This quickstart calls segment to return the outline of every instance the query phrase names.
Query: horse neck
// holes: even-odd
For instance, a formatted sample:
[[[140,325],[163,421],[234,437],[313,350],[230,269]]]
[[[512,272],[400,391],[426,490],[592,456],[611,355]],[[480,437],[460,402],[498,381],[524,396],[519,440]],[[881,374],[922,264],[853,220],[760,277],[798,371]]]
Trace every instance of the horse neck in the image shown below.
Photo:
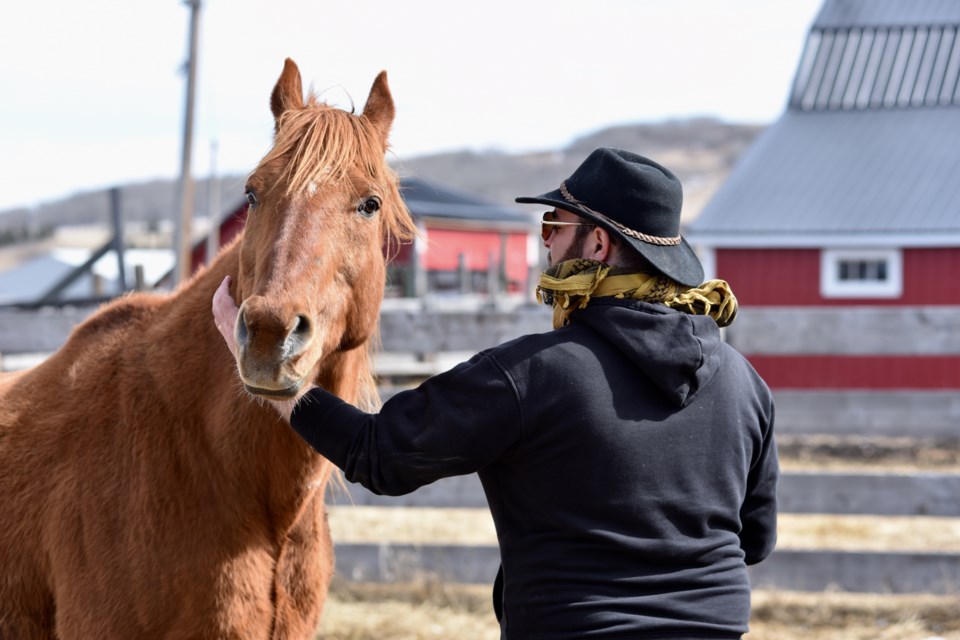
[[[213,459],[206,462],[216,465],[225,486],[238,493],[255,495],[268,502],[268,507],[281,528],[300,510],[303,502],[311,492],[322,488],[330,474],[330,465],[307,445],[268,403],[258,400],[245,391],[237,371],[236,363],[215,326],[211,310],[211,301],[216,289],[227,275],[237,280],[239,260],[239,244],[235,243],[223,250],[209,267],[195,276],[170,296],[166,311],[150,329],[148,361],[153,363],[150,381],[160,395],[162,405],[175,408],[177,414],[190,416],[184,423],[184,446],[197,447]]]

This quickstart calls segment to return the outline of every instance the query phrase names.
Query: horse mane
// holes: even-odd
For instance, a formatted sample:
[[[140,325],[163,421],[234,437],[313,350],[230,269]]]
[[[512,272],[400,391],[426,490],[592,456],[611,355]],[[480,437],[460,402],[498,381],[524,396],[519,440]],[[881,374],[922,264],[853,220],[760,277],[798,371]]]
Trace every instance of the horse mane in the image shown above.
[[[285,166],[277,184],[286,183],[286,197],[305,191],[312,183],[316,188],[348,178],[350,169],[360,167],[368,178],[376,184],[386,185],[390,193],[384,194],[384,202],[395,202],[397,206],[385,207],[382,212],[382,223],[385,242],[391,244],[412,240],[417,233],[415,224],[399,192],[399,179],[383,159],[385,148],[379,133],[368,120],[319,101],[311,92],[304,108],[287,110],[279,116],[273,147],[259,163],[255,172],[275,163]]]

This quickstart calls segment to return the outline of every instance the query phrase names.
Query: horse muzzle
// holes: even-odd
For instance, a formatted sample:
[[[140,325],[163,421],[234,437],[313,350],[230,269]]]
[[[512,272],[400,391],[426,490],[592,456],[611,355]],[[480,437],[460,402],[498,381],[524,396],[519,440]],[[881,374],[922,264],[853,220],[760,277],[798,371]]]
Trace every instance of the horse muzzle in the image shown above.
[[[238,314],[236,332],[239,351],[238,364],[241,378],[247,391],[255,395],[273,398],[290,398],[296,396],[307,380],[313,368],[312,364],[319,360],[319,345],[316,339],[315,324],[306,313],[298,310],[286,310],[282,307],[269,304],[263,297],[252,297],[244,302]]]

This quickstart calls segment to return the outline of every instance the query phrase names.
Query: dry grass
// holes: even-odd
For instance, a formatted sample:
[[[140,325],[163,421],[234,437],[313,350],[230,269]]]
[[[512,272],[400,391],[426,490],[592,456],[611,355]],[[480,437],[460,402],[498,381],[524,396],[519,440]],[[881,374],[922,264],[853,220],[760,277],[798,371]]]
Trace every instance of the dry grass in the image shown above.
[[[777,549],[831,549],[847,551],[885,551],[960,552],[960,518],[891,516],[852,516],[809,514],[779,514]]]
[[[338,542],[361,543],[377,543],[387,540],[398,544],[432,542],[471,545],[497,544],[495,531],[489,510],[468,508],[398,508],[353,506],[328,507],[330,525],[333,538]]]
[[[320,636],[326,640],[431,640],[444,639],[495,640],[499,638],[499,628],[492,609],[490,586],[445,585],[434,583],[411,585],[385,585],[351,584],[335,582],[325,610]]]
[[[812,435],[778,435],[778,448],[782,469],[786,471],[801,470],[896,473],[927,472],[960,473],[960,441],[898,437]]]
[[[901,596],[864,594],[769,592],[754,592],[751,629],[745,640],[960,640],[960,599],[954,596]],[[457,586],[432,583],[413,585],[366,585],[335,583],[319,637],[331,640],[431,640],[437,639],[494,640],[499,637],[499,630],[492,611],[489,586]]]
[[[954,596],[853,594],[835,592],[809,593],[757,591],[753,595],[753,613],[750,633],[745,637],[749,640],[868,640],[960,640],[960,598]]]

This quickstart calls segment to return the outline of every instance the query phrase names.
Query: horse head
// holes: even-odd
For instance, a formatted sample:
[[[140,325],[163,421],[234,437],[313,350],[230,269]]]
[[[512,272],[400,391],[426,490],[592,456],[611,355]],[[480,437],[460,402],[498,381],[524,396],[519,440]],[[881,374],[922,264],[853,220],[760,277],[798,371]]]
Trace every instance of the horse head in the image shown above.
[[[274,144],[247,180],[248,215],[240,250],[239,270],[234,297],[241,302],[235,331],[240,375],[249,393],[272,397],[295,397],[306,381],[319,378],[332,355],[364,345],[376,330],[385,281],[385,246],[394,238],[411,238],[415,228],[398,189],[398,180],[385,161],[388,135],[395,111],[384,71],[376,77],[362,114],[355,115],[320,102],[311,94],[304,98],[300,73],[295,63],[288,58],[269,101],[275,120]]]

